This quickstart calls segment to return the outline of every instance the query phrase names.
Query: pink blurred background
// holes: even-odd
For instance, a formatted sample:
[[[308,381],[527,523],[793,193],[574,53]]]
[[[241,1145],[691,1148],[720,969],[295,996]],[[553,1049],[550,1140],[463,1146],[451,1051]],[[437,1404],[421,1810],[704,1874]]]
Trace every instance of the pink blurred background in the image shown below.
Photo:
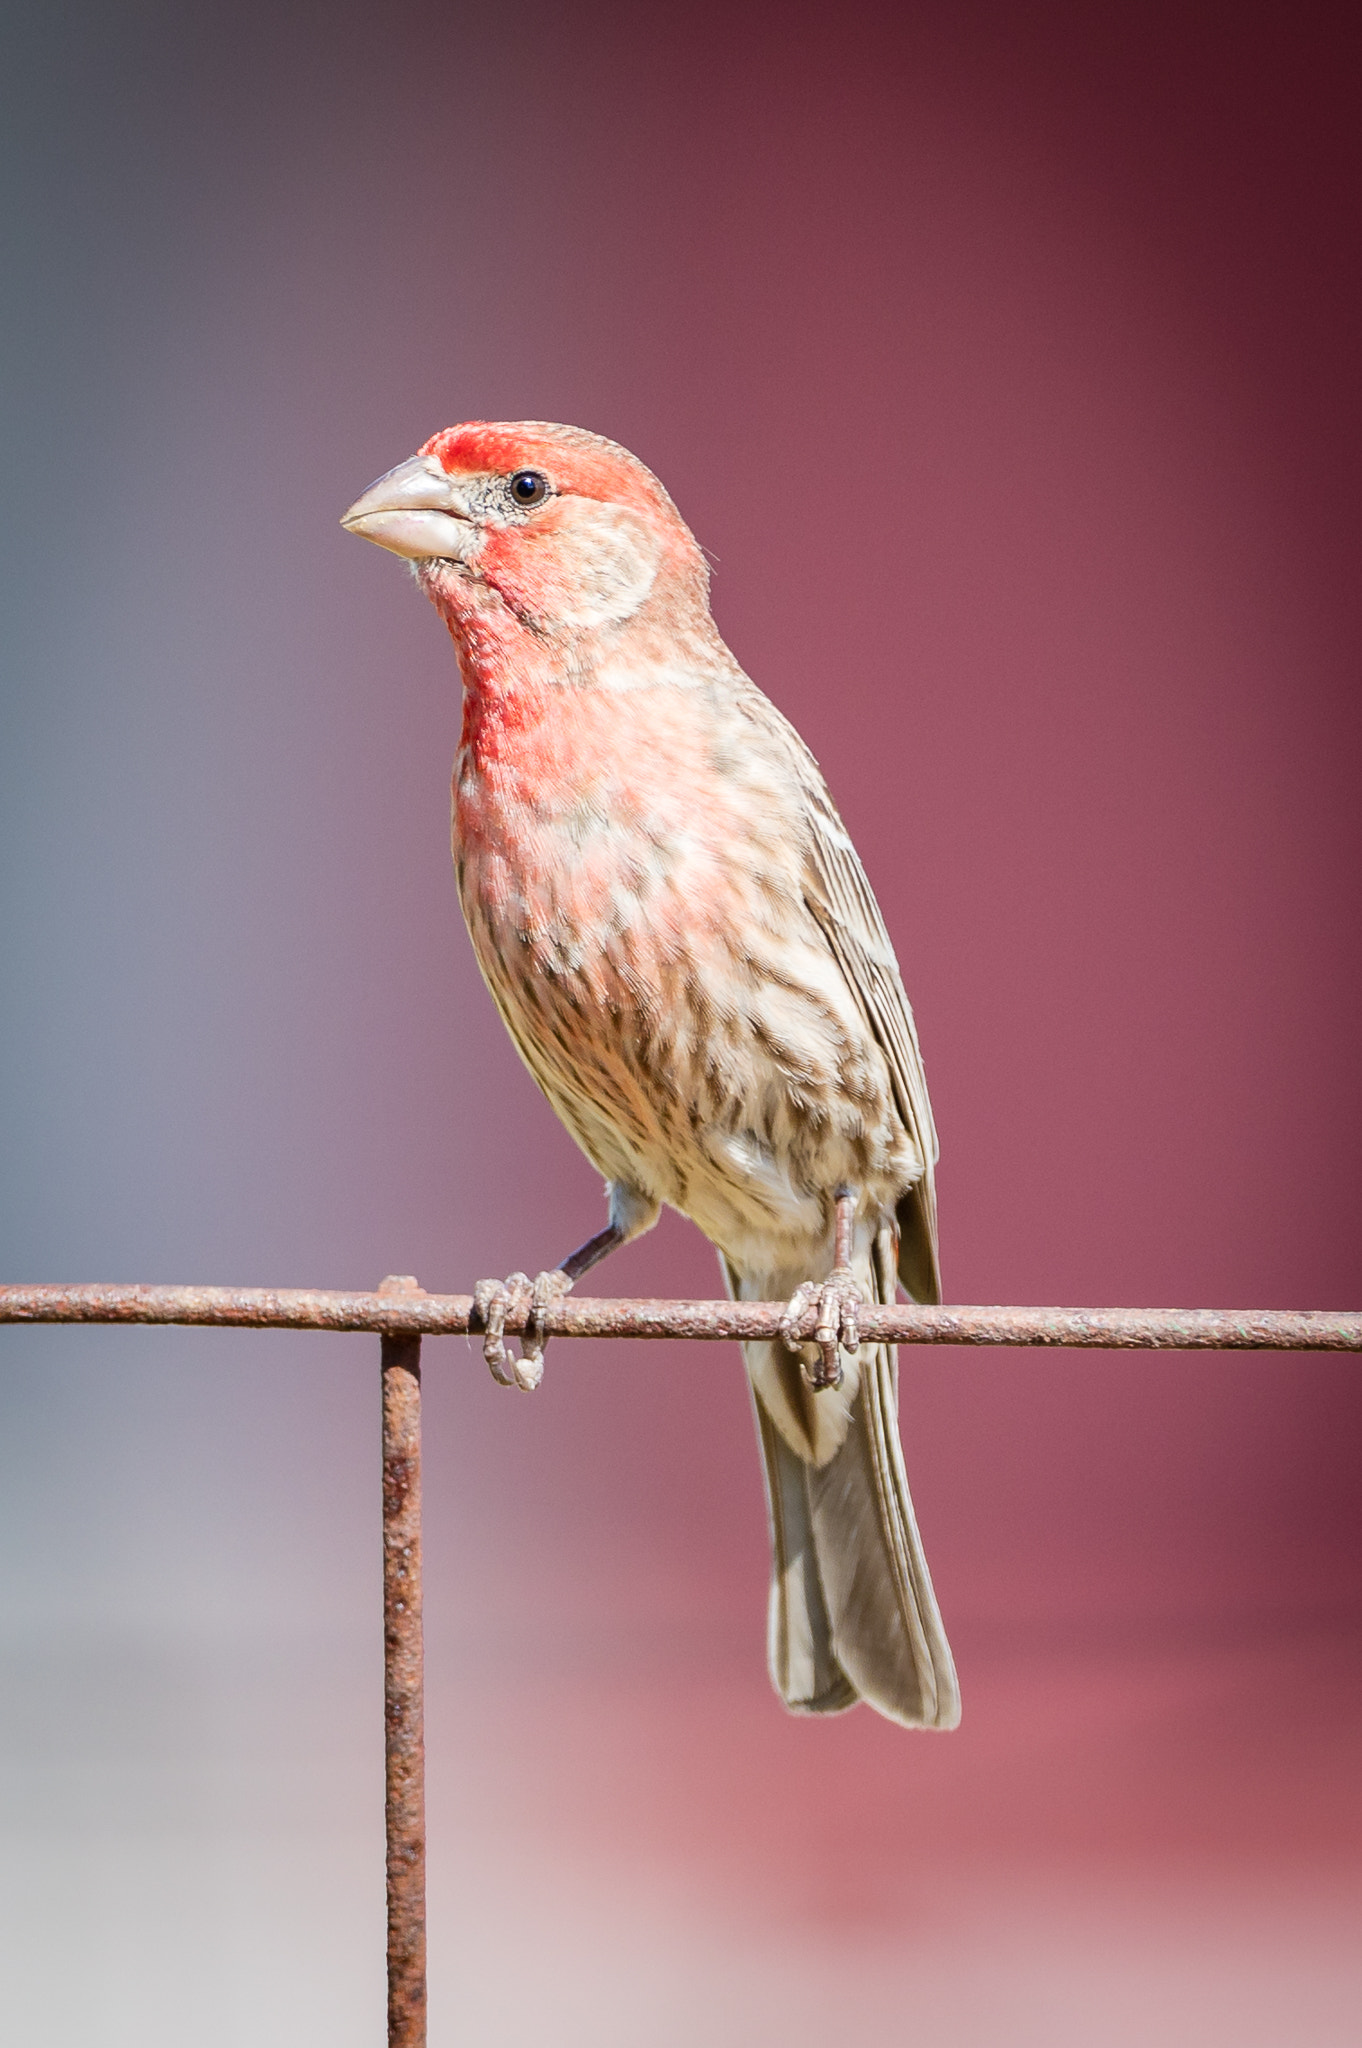
[[[521,1070],[474,972],[448,868],[447,780],[459,719],[452,650],[403,573],[335,523],[362,484],[464,416],[565,418],[618,437],[656,468],[713,556],[720,628],[818,753],[878,890],[917,1010],[939,1126],[946,1293],[956,1300],[1358,1307],[1359,1063],[1359,34],[1333,9],[695,9],[173,8],[12,8],[0,30],[6,245],[1,1028],[4,1277],[367,1285],[398,1269],[437,1289],[555,1260],[600,1222],[599,1187]],[[813,1727],[783,1718],[762,1669],[766,1532],[737,1354],[561,1346],[533,1402],[493,1388],[472,1346],[427,1346],[433,2041],[812,2044],[831,2033],[958,2044],[1353,2044],[1359,2006],[1362,1379],[1348,1360],[924,1354],[903,1361],[908,1461],[966,1698],[958,1736],[907,1738],[864,1713]],[[376,1346],[360,1340],[154,1332],[0,1331],[0,1875],[3,2033],[53,2043],[362,2043],[382,2036]],[[712,1294],[710,1251],[675,1218],[603,1271],[604,1290]]]

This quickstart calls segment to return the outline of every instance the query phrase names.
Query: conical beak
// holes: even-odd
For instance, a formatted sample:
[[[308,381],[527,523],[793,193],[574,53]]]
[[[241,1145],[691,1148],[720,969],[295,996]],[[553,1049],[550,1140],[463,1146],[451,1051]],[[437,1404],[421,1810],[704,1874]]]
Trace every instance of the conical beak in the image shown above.
[[[470,509],[452,480],[432,456],[417,456],[397,466],[370,486],[342,516],[342,527],[408,559],[461,559],[473,534]]]

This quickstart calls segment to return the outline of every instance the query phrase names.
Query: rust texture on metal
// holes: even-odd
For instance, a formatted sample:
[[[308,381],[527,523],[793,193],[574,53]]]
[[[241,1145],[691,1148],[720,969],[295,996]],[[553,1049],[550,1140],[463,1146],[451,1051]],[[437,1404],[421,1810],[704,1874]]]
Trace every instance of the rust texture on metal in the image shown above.
[[[1307,1311],[941,1306],[905,1304],[861,1307],[858,1318],[862,1339],[906,1344],[1048,1346],[1120,1349],[1362,1350],[1362,1314]],[[353,1331],[412,1336],[480,1333],[483,1327],[471,1296],[169,1286],[74,1285],[0,1287],[0,1322],[118,1322]],[[541,1318],[546,1335],[560,1337],[739,1340],[777,1337],[786,1308],[783,1303],[568,1297],[548,1308]],[[819,1310],[811,1303],[796,1334],[811,1339]],[[507,1314],[506,1334],[523,1335],[526,1309]]]
[[[388,2048],[426,2048],[426,2005],[425,1844],[421,1526],[420,1334],[388,1331],[381,1341],[382,1425],[382,1495],[388,2018]],[[413,1278],[397,1275],[383,1282],[378,1294],[385,1300],[419,1300],[422,1294]]]

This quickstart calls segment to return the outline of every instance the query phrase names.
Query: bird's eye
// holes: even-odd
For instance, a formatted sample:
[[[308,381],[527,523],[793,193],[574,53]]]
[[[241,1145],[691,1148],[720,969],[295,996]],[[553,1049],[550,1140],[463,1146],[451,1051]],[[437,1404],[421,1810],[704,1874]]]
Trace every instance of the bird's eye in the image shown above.
[[[541,503],[549,496],[550,486],[547,477],[535,470],[526,469],[514,474],[510,481],[510,488],[513,499],[520,507],[529,508]]]

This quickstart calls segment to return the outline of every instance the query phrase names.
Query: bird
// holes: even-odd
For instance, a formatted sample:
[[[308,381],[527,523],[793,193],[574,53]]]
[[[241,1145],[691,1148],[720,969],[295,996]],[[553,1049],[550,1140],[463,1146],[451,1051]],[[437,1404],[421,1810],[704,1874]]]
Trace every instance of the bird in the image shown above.
[[[441,431],[369,487],[342,517],[343,528],[403,558],[451,632],[463,689],[462,727],[452,786],[452,844],[459,896],[481,975],[531,1076],[605,1182],[608,1224],[552,1272],[479,1283],[475,1296],[495,1377],[530,1390],[543,1374],[545,1310],[607,1254],[654,1226],[664,1204],[691,1220],[715,1247],[733,1298],[788,1302],[780,1337],[743,1345],[766,1484],[772,1560],[767,1637],[769,1676],[791,1712],[833,1714],[863,1702],[903,1727],[955,1727],[960,1695],[908,1488],[898,1425],[897,1359],[889,1345],[859,1341],[859,1304],[941,1300],[934,1176],[938,1147],[915,1025],[887,927],[811,750],[730,653],[710,613],[708,560],[663,485],[639,458],[606,437],[561,423],[470,421]],[[527,1319],[520,1357],[509,1356],[504,1324],[517,1308]]]

